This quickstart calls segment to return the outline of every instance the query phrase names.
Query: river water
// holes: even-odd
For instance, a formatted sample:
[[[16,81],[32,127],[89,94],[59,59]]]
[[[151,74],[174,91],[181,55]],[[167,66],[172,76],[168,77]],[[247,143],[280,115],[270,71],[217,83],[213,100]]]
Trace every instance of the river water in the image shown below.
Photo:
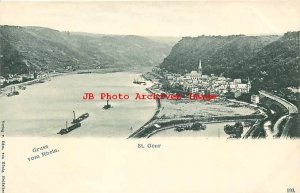
[[[152,100],[146,100],[142,101],[134,100],[135,93],[139,93],[148,94],[145,90],[147,86],[133,84],[132,81],[139,76],[137,73],[119,72],[118,73],[96,74],[75,74],[55,77],[50,81],[40,84],[28,86],[26,90],[21,90],[19,95],[11,97],[0,97],[0,121],[5,121],[5,132],[6,136],[47,136],[72,137],[76,136],[115,137],[119,137],[126,138],[135,130],[139,128],[152,117],[156,109],[156,102]],[[60,129],[65,127],[66,121],[70,123],[73,117],[73,109],[77,117],[86,112],[91,115],[82,122],[82,126],[72,131],[66,135],[61,136],[56,134]],[[114,107],[109,110],[103,110],[102,108],[106,101],[99,99],[99,93],[122,93],[130,95],[130,100],[114,100],[109,103]],[[94,100],[87,101],[82,99],[84,93],[91,92],[96,95]]]

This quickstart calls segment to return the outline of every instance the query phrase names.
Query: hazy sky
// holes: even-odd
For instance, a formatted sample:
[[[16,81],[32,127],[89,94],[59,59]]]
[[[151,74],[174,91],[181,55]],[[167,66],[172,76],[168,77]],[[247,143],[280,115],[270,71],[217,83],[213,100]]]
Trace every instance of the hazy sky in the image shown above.
[[[204,34],[209,35],[250,34],[275,34],[290,31],[300,30],[300,0],[285,0],[243,1],[239,0],[233,1],[217,0],[219,1],[211,1],[189,2],[185,1],[179,2],[168,1],[162,2],[158,1],[142,2],[80,2],[0,2],[0,25],[42,26],[62,30],[108,34],[131,34],[153,36],[196,36]]]

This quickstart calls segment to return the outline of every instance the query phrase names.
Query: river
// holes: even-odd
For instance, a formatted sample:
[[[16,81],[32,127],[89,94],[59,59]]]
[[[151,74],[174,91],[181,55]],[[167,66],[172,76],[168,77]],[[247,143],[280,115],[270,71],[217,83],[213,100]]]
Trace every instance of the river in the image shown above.
[[[52,78],[52,80],[44,83],[28,86],[26,90],[20,90],[20,94],[12,97],[1,97],[0,100],[0,121],[5,121],[5,132],[6,136],[15,136],[72,137],[92,136],[99,137],[119,137],[126,138],[135,130],[139,128],[152,117],[156,109],[156,102],[152,100],[148,100],[140,101],[134,100],[135,93],[142,93],[146,94],[145,88],[150,85],[136,85],[131,82],[140,75],[139,74],[126,72],[113,73],[99,74],[95,73],[89,74],[73,74]],[[73,109],[77,116],[87,112],[90,116],[82,122],[82,126],[63,136],[55,134],[61,129],[65,127],[66,121],[70,122],[73,117]],[[113,107],[109,110],[103,110],[102,108],[106,101],[100,100],[98,96],[101,92],[116,93],[122,93],[130,95],[130,100],[114,100],[110,102]],[[82,99],[84,93],[91,92],[96,95],[94,100],[87,101]]]

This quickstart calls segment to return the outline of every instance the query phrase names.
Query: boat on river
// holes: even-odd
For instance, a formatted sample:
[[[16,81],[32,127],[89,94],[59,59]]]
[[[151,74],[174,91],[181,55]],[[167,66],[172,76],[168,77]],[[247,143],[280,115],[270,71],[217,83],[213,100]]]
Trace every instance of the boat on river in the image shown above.
[[[68,133],[75,129],[79,128],[81,125],[81,123],[80,122],[73,124],[72,125],[68,127],[67,120],[66,123],[66,128],[61,129],[57,134],[63,135]]]
[[[109,104],[109,100],[107,100],[107,104],[103,106],[104,111],[105,110],[107,110],[113,107]]]
[[[24,90],[26,90],[26,87],[21,85],[20,84],[19,89]]]
[[[82,114],[82,115],[77,118],[76,119],[75,111],[73,111],[74,117],[71,123],[73,124],[78,123],[89,117],[89,113]]]
[[[19,92],[15,90],[15,86],[14,86],[12,87],[11,88],[11,92],[7,94],[8,97],[15,96],[15,95],[19,95]]]
[[[147,82],[143,81],[137,79],[134,79],[133,83],[136,84],[141,84],[146,85],[146,83]]]

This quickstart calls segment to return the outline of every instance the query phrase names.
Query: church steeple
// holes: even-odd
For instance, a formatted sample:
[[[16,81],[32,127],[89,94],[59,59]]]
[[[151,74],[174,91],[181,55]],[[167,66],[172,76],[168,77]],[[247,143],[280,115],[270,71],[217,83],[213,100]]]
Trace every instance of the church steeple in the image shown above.
[[[201,77],[202,75],[202,68],[201,59],[199,59],[198,73],[199,73]]]
[[[251,82],[249,78],[248,76],[247,89],[248,94],[251,88]]]

